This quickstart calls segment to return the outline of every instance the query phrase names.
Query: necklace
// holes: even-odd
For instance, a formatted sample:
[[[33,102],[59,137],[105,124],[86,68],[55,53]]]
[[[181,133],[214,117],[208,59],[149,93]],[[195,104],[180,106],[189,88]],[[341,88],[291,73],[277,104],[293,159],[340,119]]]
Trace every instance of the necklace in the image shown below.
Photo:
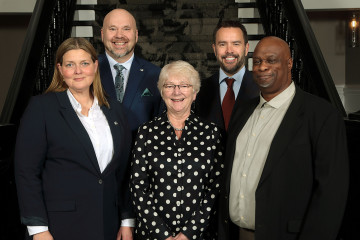
[[[183,128],[176,128],[172,125],[170,121],[168,119],[168,121],[172,128],[176,131],[182,131],[185,129]]]

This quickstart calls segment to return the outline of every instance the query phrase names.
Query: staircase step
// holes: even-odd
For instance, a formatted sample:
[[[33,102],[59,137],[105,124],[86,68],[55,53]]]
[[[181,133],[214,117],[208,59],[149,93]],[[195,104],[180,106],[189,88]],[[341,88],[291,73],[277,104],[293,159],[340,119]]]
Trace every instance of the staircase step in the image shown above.
[[[95,21],[95,11],[93,10],[76,10],[74,14],[74,20],[77,21]]]
[[[264,31],[262,25],[258,23],[246,23],[242,24],[244,25],[246,29],[248,34],[251,35],[256,35],[261,34],[259,35],[264,35]]]
[[[238,18],[259,18],[259,14],[257,8],[238,8]]]
[[[97,4],[98,1],[96,0],[77,0],[76,4],[79,5],[86,5],[93,4],[93,5]]]
[[[256,0],[235,0],[236,3],[256,3]]]
[[[93,31],[93,30],[92,26],[73,26],[72,29],[71,36],[74,37],[87,37],[92,38],[94,36]]]

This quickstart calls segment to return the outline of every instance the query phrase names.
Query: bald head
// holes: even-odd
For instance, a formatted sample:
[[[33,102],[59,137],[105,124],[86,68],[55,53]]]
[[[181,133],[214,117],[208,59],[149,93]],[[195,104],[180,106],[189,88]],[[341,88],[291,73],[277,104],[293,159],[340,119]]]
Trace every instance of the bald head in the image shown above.
[[[254,51],[254,55],[256,52],[257,51],[259,51],[265,47],[267,48],[272,47],[277,48],[277,50],[276,51],[280,53],[280,52],[283,53],[286,58],[290,58],[290,49],[287,43],[288,42],[286,42],[280,38],[273,36],[267,36],[269,37],[265,37],[261,40],[259,42],[256,47]]]
[[[268,101],[279,94],[289,86],[292,82],[291,77],[291,71],[293,62],[291,58],[290,49],[287,43],[283,40],[277,37],[271,36],[262,39],[257,45],[254,51],[253,56],[253,77],[260,89],[263,97]]]
[[[135,46],[138,40],[138,32],[135,19],[132,14],[127,11],[123,9],[114,9],[106,15],[103,22],[103,26],[101,30],[101,35],[105,48],[107,54],[119,63],[123,63],[130,59],[133,55]]]
[[[111,11],[105,16],[103,23],[103,27],[109,23],[112,19],[117,18],[126,19],[126,21],[134,25],[136,30],[137,28],[136,21],[134,17],[131,13],[124,9],[115,9]]]

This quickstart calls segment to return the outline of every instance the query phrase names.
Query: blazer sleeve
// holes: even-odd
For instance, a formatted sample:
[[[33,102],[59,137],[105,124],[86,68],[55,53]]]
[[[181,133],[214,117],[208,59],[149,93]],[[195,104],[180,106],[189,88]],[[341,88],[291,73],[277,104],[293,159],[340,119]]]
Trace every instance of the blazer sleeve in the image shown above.
[[[145,225],[155,240],[160,237],[165,239],[172,235],[170,229],[163,220],[158,214],[153,206],[155,206],[154,200],[154,196],[150,189],[149,176],[147,172],[148,167],[146,161],[147,163],[147,159],[146,144],[147,140],[146,127],[142,126],[139,129],[136,139],[133,151],[133,157],[131,167],[130,189],[132,193],[132,198],[136,213],[138,221],[141,221],[142,225]]]
[[[303,224],[298,240],[335,239],[339,230],[345,208],[347,198],[349,177],[348,157],[344,121],[335,110],[326,117],[319,134],[313,141],[314,151],[313,149],[314,179],[315,183],[311,200]]]
[[[21,120],[18,132],[15,150],[15,176],[22,223],[28,226],[48,226],[47,214],[44,202],[41,177],[44,164],[46,157],[47,148],[46,131],[46,123],[40,97],[33,97],[30,102]]]
[[[212,137],[214,143],[212,147],[213,151],[213,165],[209,174],[209,181],[204,184],[204,196],[201,200],[197,210],[193,213],[192,218],[188,220],[184,227],[182,229],[182,233],[186,235],[190,239],[194,239],[194,236],[197,236],[196,239],[201,239],[201,237],[209,225],[211,216],[214,214],[213,209],[215,201],[219,194],[220,190],[220,178],[224,168],[223,161],[223,142],[219,127],[215,127],[212,132],[213,133],[208,134]]]

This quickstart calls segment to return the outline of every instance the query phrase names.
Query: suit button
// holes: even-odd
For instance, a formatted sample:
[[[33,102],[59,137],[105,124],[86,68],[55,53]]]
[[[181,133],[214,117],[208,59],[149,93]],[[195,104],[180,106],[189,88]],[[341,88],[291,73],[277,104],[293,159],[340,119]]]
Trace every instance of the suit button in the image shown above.
[[[99,181],[99,184],[101,184],[103,183],[102,179],[99,179],[98,183]]]

